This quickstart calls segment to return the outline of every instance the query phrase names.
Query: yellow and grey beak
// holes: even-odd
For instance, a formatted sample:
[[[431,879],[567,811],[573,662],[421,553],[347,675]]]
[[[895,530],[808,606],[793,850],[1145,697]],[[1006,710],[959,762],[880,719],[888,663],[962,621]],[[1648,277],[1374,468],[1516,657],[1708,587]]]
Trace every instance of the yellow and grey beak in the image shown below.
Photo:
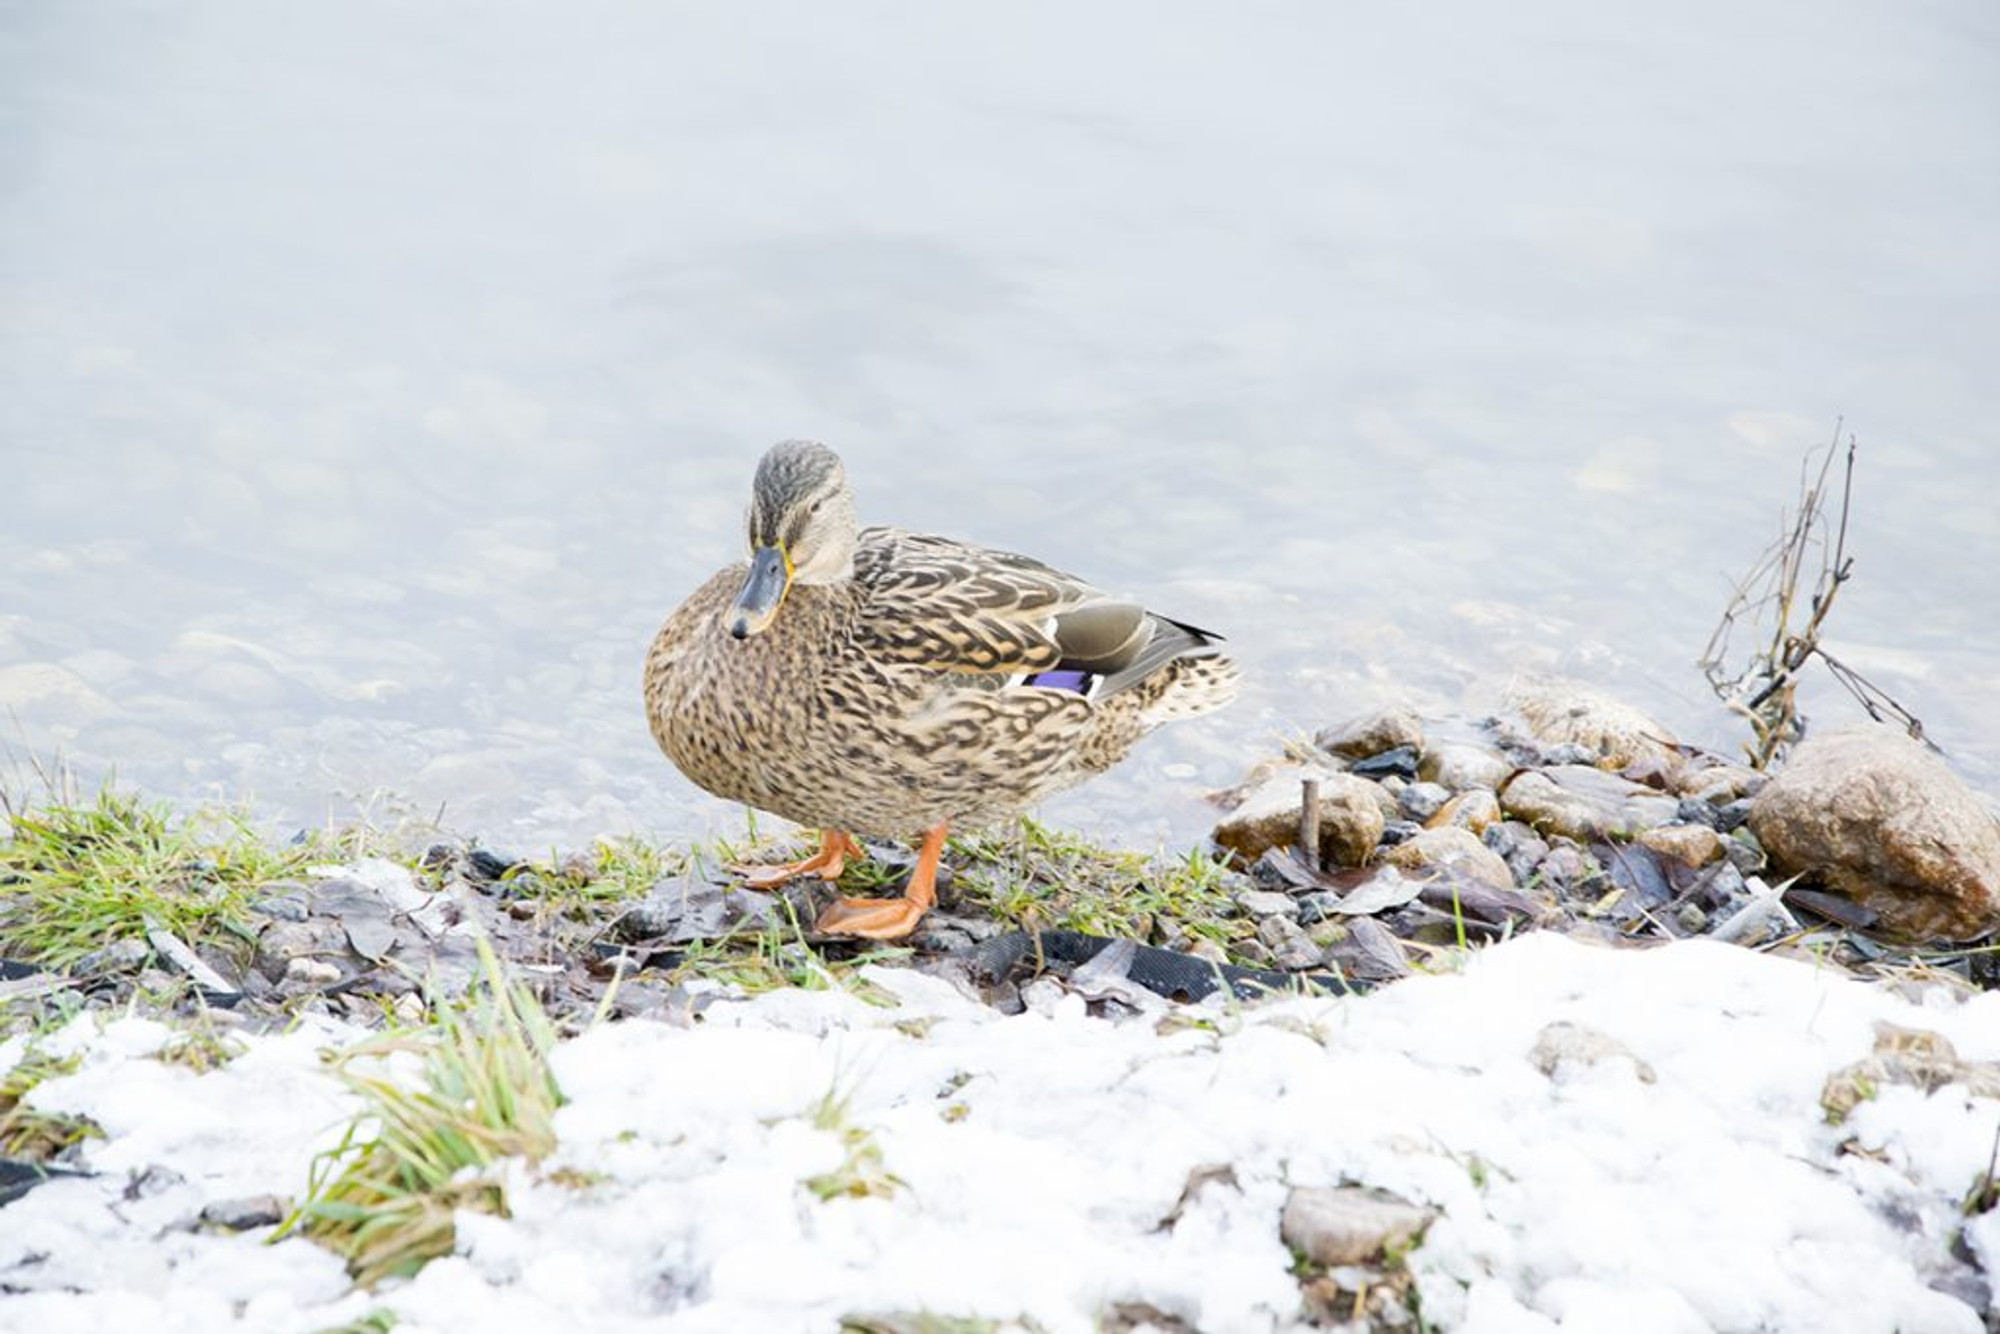
[[[781,545],[759,547],[755,550],[747,577],[732,605],[728,620],[729,632],[739,640],[765,630],[775,617],[790,586],[793,566],[788,554]]]

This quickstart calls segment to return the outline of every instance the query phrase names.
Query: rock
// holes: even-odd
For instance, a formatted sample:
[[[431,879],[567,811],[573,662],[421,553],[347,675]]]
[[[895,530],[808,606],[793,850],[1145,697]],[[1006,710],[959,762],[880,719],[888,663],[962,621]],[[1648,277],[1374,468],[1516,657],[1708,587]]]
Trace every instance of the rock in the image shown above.
[[[1345,1186],[1333,1188],[1293,1187],[1281,1215],[1281,1237],[1287,1245],[1313,1263],[1326,1268],[1380,1261],[1390,1249],[1403,1250],[1421,1234],[1437,1214],[1388,1192],[1369,1188]]]
[[[1423,826],[1415,821],[1397,819],[1385,822],[1383,833],[1378,843],[1382,846],[1391,846],[1406,842],[1423,832]]]
[[[1428,822],[1451,798],[1451,792],[1441,785],[1426,780],[1407,785],[1398,796],[1401,814],[1418,823]]]
[[[1743,875],[1755,875],[1765,870],[1768,864],[1768,857],[1752,831],[1747,828],[1740,828],[1724,842],[1724,851],[1729,863]]]
[[[1720,816],[1717,808],[1705,801],[1690,797],[1682,797],[1678,805],[1676,818],[1679,823],[1688,824],[1700,824],[1712,830],[1718,829]]]
[[[1716,806],[1755,795],[1766,782],[1766,775],[1755,769],[1740,765],[1722,763],[1700,768],[1686,768],[1679,774],[1676,791],[1681,795]]]
[[[1310,932],[1310,938],[1323,949],[1322,966],[1336,968],[1344,977],[1369,981],[1387,981],[1408,975],[1410,969],[1403,943],[1386,927],[1374,917],[1358,916],[1346,919],[1343,924],[1327,923],[1328,930]]]
[[[1587,766],[1561,766],[1518,774],[1500,793],[1501,806],[1509,814],[1534,826],[1538,831],[1584,841],[1632,837],[1646,829],[1667,823],[1677,815],[1678,802],[1643,786]]]
[[[1300,896],[1296,901],[1301,925],[1309,926],[1337,915],[1338,896],[1326,890],[1315,890]]]
[[[1716,809],[1717,828],[1720,833],[1731,833],[1746,823],[1754,804],[1753,799],[1743,798],[1726,803]]]
[[[144,941],[129,937],[115,940],[83,956],[69,970],[73,977],[92,977],[104,974],[123,973],[138,969],[148,961],[151,955],[150,949]]]
[[[223,1231],[240,1231],[259,1227],[274,1226],[283,1220],[289,1211],[289,1202],[274,1193],[211,1202],[202,1208],[199,1215],[199,1224]]]
[[[1430,868],[1444,868],[1457,870],[1498,888],[1513,888],[1514,880],[1506,862],[1470,831],[1453,826],[1427,829],[1411,840],[1389,849],[1383,856],[1384,862],[1405,870],[1418,871]]]
[[[1497,750],[1466,743],[1448,743],[1435,746],[1424,755],[1420,768],[1421,776],[1454,792],[1476,789],[1497,790],[1517,767]]]
[[[1583,765],[1595,767],[1601,756],[1596,748],[1575,742],[1565,742],[1545,747],[1540,754],[1540,764],[1548,766],[1571,765]]]
[[[1322,947],[1312,941],[1291,917],[1272,916],[1261,919],[1258,924],[1258,940],[1269,950],[1278,967],[1291,971],[1299,971],[1318,967],[1322,956]]]
[[[1322,731],[1314,740],[1319,747],[1341,757],[1354,760],[1363,759],[1397,748],[1421,751],[1424,739],[1421,723],[1416,714],[1406,709],[1397,708],[1379,711]]]
[[[1906,1028],[1879,1019],[1874,1025],[1875,1039],[1872,1055],[1831,1075],[1823,1087],[1821,1102],[1829,1122],[1839,1124],[1859,1103],[1872,1099],[1887,1085],[1904,1085],[1928,1094],[1950,1084],[1961,1084],[1969,1096],[2000,1100],[2000,1062],[1963,1060],[1948,1039],[1935,1031]]]
[[[1807,877],[1875,912],[1885,932],[1908,939],[1968,941],[2000,926],[2000,823],[1944,763],[1921,745],[1892,728],[1871,726],[1809,739],[1794,750],[1787,765],[1755,797],[1748,824],[1778,869]]]
[[[1263,890],[1249,890],[1236,895],[1236,902],[1246,913],[1254,917],[1291,916],[1297,913],[1297,903],[1289,894]]]
[[[1508,703],[1519,712],[1537,739],[1547,745],[1577,744],[1588,748],[1601,762],[1619,769],[1647,761],[1676,772],[1685,765],[1673,734],[1654,719],[1592,687],[1560,678],[1521,678],[1508,690]]]
[[[1316,777],[1320,784],[1320,856],[1326,866],[1361,866],[1379,842],[1386,819],[1377,799],[1386,797],[1374,784],[1347,774],[1289,770],[1270,778],[1246,794],[1240,804],[1212,831],[1215,842],[1249,864],[1270,848],[1288,846],[1296,840],[1302,802],[1301,777]]]
[[[1576,1077],[1578,1072],[1614,1060],[1628,1061],[1640,1082],[1651,1084],[1657,1081],[1657,1074],[1650,1065],[1633,1054],[1623,1043],[1597,1030],[1566,1021],[1555,1021],[1543,1027],[1529,1055],[1530,1063],[1554,1082],[1564,1083]]]
[[[1428,822],[1431,827],[1459,827],[1481,835],[1501,819],[1500,805],[1493,793],[1482,789],[1474,789],[1460,794],[1444,804]]]
[[[1690,867],[1704,866],[1723,856],[1724,850],[1722,837],[1704,823],[1663,826],[1645,831],[1639,835],[1638,842],[1665,856],[1671,857]]]
[[[1501,821],[1487,828],[1481,837],[1483,841],[1506,861],[1516,884],[1526,885],[1531,882],[1551,850],[1549,843],[1535,835],[1531,827],[1518,821]]]
[[[1353,762],[1349,771],[1358,776],[1380,781],[1391,778],[1402,780],[1415,779],[1419,769],[1418,750],[1406,746],[1396,748]]]

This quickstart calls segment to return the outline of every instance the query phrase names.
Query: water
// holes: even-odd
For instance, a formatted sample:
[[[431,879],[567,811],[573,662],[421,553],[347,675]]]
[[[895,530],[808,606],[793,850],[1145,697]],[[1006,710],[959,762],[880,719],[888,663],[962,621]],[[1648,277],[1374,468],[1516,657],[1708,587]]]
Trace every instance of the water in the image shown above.
[[[1431,710],[1478,709],[1515,670],[1557,668],[1613,688],[1692,739],[1728,748],[1741,739],[1692,666],[1737,574],[1775,533],[1804,454],[1843,414],[1864,448],[1851,540],[1858,571],[1833,614],[1831,645],[1914,709],[1976,787],[2000,792],[1999,520],[2000,15],[1981,0],[1906,5],[1422,6],[1027,4],[984,14],[890,5],[241,4],[15,7],[0,37],[0,690],[14,742],[177,798],[245,797],[284,822],[402,801],[505,844],[736,827],[742,816],[689,788],[655,752],[637,710],[638,659],[654,626],[709,571],[737,556],[748,471],[771,439],[809,434],[843,450],[866,516],[1025,550],[1231,635],[1252,683],[1234,710],[1157,736],[1124,769],[1054,804],[1052,818],[1139,845],[1197,837],[1211,816],[1199,799],[1290,735],[1400,697]],[[1806,697],[1821,724],[1859,715],[1824,683]]]

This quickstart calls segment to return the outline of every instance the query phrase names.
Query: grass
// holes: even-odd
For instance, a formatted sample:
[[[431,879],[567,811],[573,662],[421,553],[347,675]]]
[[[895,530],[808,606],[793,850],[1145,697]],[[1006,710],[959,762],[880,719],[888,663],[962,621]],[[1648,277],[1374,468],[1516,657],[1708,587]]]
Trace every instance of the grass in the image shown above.
[[[853,1123],[851,1115],[852,1090],[842,1091],[836,1087],[830,1088],[808,1112],[813,1127],[837,1135],[845,1152],[841,1164],[829,1172],[806,1178],[802,1184],[822,1203],[841,1198],[888,1197],[905,1184],[885,1169],[883,1151],[872,1132]]]
[[[26,1106],[27,1095],[42,1081],[74,1072],[81,1057],[56,1058],[32,1049],[0,1078],[0,1156],[46,1162],[82,1140],[104,1137],[101,1128],[87,1118],[43,1111]]]
[[[0,795],[10,832],[0,844],[0,952],[57,970],[71,968],[92,953],[118,941],[144,940],[149,929],[165,929],[193,946],[240,945],[248,941],[248,907],[262,885],[300,872],[316,855],[310,846],[272,848],[240,813],[210,808],[177,818],[165,805],[150,803],[107,786],[91,801],[54,799],[41,806]]]
[[[1236,958],[1238,944],[1254,936],[1254,924],[1239,913],[1230,889],[1241,878],[1221,860],[1198,848],[1178,858],[1157,858],[1134,852],[1101,847],[1026,817],[1007,835],[974,835],[953,840],[949,850],[958,868],[954,891],[959,901],[1026,928],[1061,929],[1147,941],[1173,941],[1175,936],[1212,941]]]
[[[690,944],[679,963],[668,970],[668,979],[675,984],[701,979],[717,982],[753,995],[789,987],[817,991],[842,990],[870,1004],[886,1007],[894,1005],[893,997],[859,975],[862,966],[908,958],[910,950],[893,946],[877,946],[845,959],[827,959],[806,942],[804,928],[787,899],[775,900],[780,912],[762,929],[738,931],[715,939]]]
[[[510,1157],[537,1161],[554,1147],[553,1114],[564,1100],[546,1062],[556,1034],[546,1014],[525,987],[506,982],[498,960],[482,941],[482,980],[462,1005],[439,1005],[429,1026],[364,1042],[340,1057],[340,1074],[365,1104],[338,1146],[315,1159],[305,1198],[275,1235],[301,1232],[345,1257],[351,1275],[365,1287],[419,1271],[430,1259],[450,1253],[455,1241],[454,1213],[465,1208],[507,1216],[505,1193],[493,1169]],[[394,1078],[383,1057],[414,1056],[419,1070],[409,1085]]]

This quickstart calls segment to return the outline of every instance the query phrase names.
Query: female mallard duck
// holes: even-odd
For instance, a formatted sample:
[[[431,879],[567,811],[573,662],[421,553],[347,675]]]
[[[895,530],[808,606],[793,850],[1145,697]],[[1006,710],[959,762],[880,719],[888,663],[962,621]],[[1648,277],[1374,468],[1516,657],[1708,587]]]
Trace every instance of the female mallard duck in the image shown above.
[[[645,670],[645,700],[654,737],[679,770],[708,791],[823,831],[819,854],[789,865],[752,868],[751,885],[767,889],[803,872],[837,880],[847,857],[863,855],[851,834],[923,839],[921,853],[902,899],[840,899],[817,922],[824,933],[887,939],[907,935],[935,901],[935,878],[948,826],[992,824],[1117,763],[1153,726],[1219,708],[1236,693],[1237,668],[1214,647],[1216,636],[1147,611],[1029,558],[882,526],[857,530],[854,501],[837,454],[820,443],[788,441],[770,448],[757,469],[747,518],[750,560],[719,571],[668,619],[652,643]]]

